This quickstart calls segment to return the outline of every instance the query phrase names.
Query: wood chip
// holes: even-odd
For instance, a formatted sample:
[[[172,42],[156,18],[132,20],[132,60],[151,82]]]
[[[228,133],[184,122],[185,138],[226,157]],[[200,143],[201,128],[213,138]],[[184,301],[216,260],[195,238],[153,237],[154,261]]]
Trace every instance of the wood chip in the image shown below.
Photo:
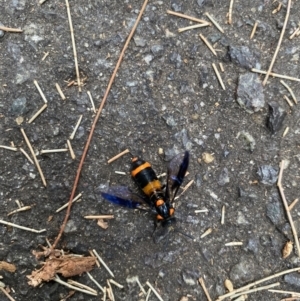
[[[284,259],[288,257],[291,253],[293,249],[293,245],[292,241],[288,241],[285,245],[282,251],[282,258]]]
[[[202,40],[211,51],[216,57],[217,55],[217,54],[214,48],[213,47],[208,41],[202,34],[199,34],[199,35]]]

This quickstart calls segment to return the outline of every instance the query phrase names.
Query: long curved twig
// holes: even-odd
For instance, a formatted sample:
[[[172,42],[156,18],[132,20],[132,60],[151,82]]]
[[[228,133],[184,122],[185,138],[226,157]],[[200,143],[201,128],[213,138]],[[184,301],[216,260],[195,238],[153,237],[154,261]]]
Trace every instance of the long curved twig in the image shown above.
[[[81,172],[89,147],[96,125],[101,113],[115,78],[118,70],[130,41],[132,38],[140,20],[146,7],[148,0],[145,0],[136,21],[126,41],[114,70],[107,87],[106,91],[102,100],[99,108],[92,125],[87,141],[84,148],[83,152],[77,171],[76,176],[71,193],[67,210],[64,220],[59,233],[54,242],[51,249],[52,251],[56,247],[61,237],[64,230],[69,217],[73,199],[76,191],[80,176]]]
[[[277,46],[274,54],[270,65],[268,71],[267,69],[267,73],[263,82],[263,85],[264,87],[267,82],[268,78],[271,72],[276,59],[277,55],[279,51],[280,47],[285,31],[287,23],[289,17],[291,4],[291,0],[288,0],[286,16],[285,19]]]

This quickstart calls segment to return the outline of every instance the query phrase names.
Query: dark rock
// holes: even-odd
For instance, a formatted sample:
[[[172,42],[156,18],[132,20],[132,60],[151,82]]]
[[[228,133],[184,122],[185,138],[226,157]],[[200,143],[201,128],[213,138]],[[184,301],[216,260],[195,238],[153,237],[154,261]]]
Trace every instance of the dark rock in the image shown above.
[[[237,101],[240,105],[243,108],[249,113],[251,114],[258,111],[264,107],[265,103],[263,91],[263,87],[259,79],[258,75],[251,73],[247,73],[239,76],[239,81],[237,91]]]
[[[237,284],[239,284],[251,281],[254,279],[256,270],[258,268],[254,261],[250,258],[242,258],[239,263],[233,266],[230,272],[230,280]]]
[[[226,184],[230,182],[229,173],[227,168],[225,167],[221,172],[219,176],[218,183],[220,186],[224,186]]]
[[[245,46],[234,46],[230,45],[228,50],[228,54],[231,61],[242,67],[249,69],[254,68],[260,69],[261,66],[259,61],[260,59],[260,54],[258,51],[252,50],[249,47]]]
[[[267,121],[267,126],[273,134],[275,133],[281,129],[283,125],[283,122],[287,114],[285,110],[278,105],[277,102],[276,102],[273,101],[268,103],[269,107],[269,115]]]
[[[176,0],[172,0],[171,3],[171,8],[176,12],[182,12],[182,8],[183,4],[182,1]]]
[[[267,216],[275,226],[276,226],[282,223],[283,221],[284,214],[282,209],[282,205],[280,201],[277,193],[273,193],[271,197],[269,198],[271,199],[269,203],[267,204],[266,209],[266,214]]]
[[[181,55],[175,52],[173,52],[170,57],[170,61],[175,64],[176,68],[179,69],[181,67],[182,63]]]
[[[164,47],[162,45],[158,44],[151,46],[151,51],[155,57],[162,56],[164,51]]]
[[[198,271],[188,270],[183,270],[182,273],[182,277],[184,282],[187,284],[192,286],[197,284],[197,280],[200,276],[200,273]]]
[[[298,288],[300,288],[300,274],[298,273],[290,273],[292,274],[288,274],[284,276],[284,282],[285,282]]]
[[[10,108],[10,113],[13,115],[20,115],[24,114],[27,110],[26,103],[27,105],[27,101],[25,97],[21,97],[16,99],[15,99],[12,104]]]
[[[255,254],[257,254],[259,250],[259,239],[255,238],[250,238],[247,245],[247,249]]]
[[[259,178],[260,182],[266,185],[272,185],[276,183],[278,178],[278,169],[277,167],[275,168],[269,165],[263,165],[258,168],[257,174]]]

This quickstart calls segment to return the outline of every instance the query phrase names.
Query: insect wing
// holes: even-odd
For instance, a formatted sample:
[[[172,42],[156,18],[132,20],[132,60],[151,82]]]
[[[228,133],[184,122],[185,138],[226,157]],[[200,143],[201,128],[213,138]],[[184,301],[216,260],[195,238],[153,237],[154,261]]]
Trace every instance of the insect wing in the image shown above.
[[[172,202],[177,194],[178,190],[182,183],[184,179],[184,177],[187,171],[189,163],[189,153],[190,152],[186,151],[183,153],[179,154],[172,159],[169,164],[168,171],[167,181],[166,194],[166,200]]]
[[[111,187],[105,192],[102,191],[100,192],[103,198],[104,198],[110,202],[121,206],[134,209],[137,208],[141,208],[142,210],[141,206],[146,203],[146,199],[145,199],[137,194],[133,193],[128,187],[122,186],[117,186],[115,187]]]

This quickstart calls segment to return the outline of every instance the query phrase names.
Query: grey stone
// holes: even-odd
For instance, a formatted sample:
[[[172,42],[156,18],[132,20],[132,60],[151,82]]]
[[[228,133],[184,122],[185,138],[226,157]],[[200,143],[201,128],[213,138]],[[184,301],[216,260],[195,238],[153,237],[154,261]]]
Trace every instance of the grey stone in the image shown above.
[[[239,81],[237,91],[237,101],[241,107],[251,114],[258,111],[264,107],[265,103],[263,91],[263,87],[258,76],[258,75],[251,73],[247,73],[239,76]]]

